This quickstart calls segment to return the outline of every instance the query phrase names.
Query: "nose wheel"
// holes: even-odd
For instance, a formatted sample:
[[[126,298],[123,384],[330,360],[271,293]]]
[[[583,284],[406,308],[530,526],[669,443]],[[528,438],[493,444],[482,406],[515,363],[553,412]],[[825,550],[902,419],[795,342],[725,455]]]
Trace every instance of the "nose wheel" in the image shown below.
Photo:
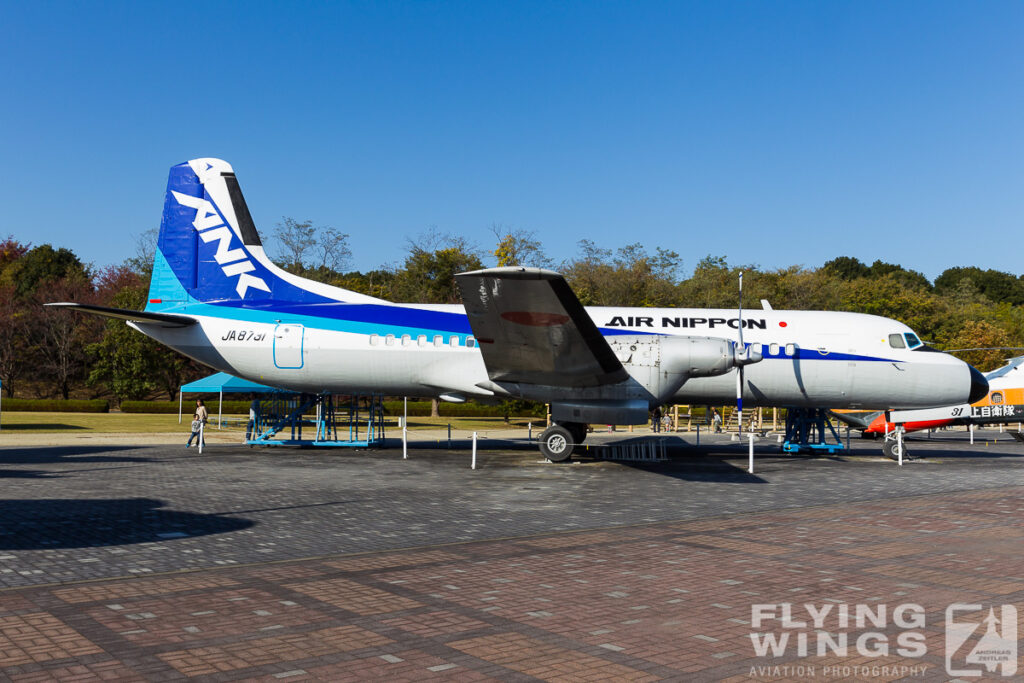
[[[905,441],[897,437],[897,431],[887,433],[885,439],[882,445],[882,449],[884,457],[894,460],[898,460],[902,457],[904,459],[908,458],[908,452]]]

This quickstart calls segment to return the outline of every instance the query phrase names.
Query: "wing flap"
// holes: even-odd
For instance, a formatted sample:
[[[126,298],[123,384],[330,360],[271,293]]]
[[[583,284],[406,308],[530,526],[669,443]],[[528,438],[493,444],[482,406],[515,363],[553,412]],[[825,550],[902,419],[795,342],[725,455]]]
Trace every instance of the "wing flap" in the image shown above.
[[[68,308],[100,316],[144,324],[155,324],[161,327],[185,327],[196,324],[196,320],[191,317],[182,315],[148,312],[144,312],[71,302],[44,303],[45,306]]]
[[[573,387],[597,386],[621,382],[629,376],[562,276],[553,272],[540,269],[514,267],[488,269],[456,275],[471,328],[478,340],[488,374],[491,381]]]

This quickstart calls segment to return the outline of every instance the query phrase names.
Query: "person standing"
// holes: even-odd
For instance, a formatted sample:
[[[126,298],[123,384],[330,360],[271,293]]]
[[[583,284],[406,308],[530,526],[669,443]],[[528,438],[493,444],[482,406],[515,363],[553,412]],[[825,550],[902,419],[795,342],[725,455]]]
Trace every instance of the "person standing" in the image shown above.
[[[247,441],[253,439],[257,433],[258,415],[260,404],[259,399],[253,399],[250,405],[249,412],[249,419],[247,427],[246,438]]]
[[[201,436],[202,422],[198,417],[198,413],[194,413],[192,422],[191,423],[191,433],[185,448],[188,448],[192,445],[193,439],[199,440]]]
[[[718,433],[722,431],[722,419],[716,408],[712,408],[712,421],[715,433]]]
[[[196,409],[191,427],[192,427],[192,432],[187,443],[186,448],[192,445],[193,438],[197,438],[197,443],[201,443],[205,447],[205,436],[204,434],[205,426],[208,420],[208,411],[204,404],[203,400],[197,398]]]

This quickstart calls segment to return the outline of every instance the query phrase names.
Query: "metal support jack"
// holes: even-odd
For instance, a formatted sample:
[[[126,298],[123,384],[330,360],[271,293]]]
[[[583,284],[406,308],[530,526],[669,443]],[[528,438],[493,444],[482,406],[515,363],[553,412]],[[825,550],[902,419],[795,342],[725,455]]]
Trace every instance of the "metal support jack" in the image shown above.
[[[806,450],[810,452],[824,452],[831,454],[845,450],[843,442],[824,409],[806,408],[787,408],[786,432],[782,450],[789,453],[796,453]],[[830,433],[835,442],[829,441],[828,437]]]
[[[275,396],[269,400],[260,401],[254,429],[246,443],[250,445],[288,445],[330,447],[368,447],[381,445],[385,439],[384,426],[383,403],[381,396],[369,396],[364,407],[364,397],[356,395],[344,398],[337,398],[331,394],[305,395]],[[313,439],[302,439],[303,426],[313,428]],[[313,411],[316,416],[311,420],[304,416]]]

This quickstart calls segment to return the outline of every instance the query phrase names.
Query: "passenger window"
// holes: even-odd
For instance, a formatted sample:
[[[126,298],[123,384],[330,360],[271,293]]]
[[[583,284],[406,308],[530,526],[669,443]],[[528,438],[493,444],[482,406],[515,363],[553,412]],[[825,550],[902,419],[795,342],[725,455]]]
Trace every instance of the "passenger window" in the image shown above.
[[[763,348],[761,343],[755,343],[751,345],[751,349],[754,353],[761,354],[763,353]]]
[[[456,336],[451,336],[450,339],[450,346],[455,347],[459,346],[459,338]]]
[[[439,347],[443,345],[443,337],[440,335],[435,335],[433,339],[433,342],[436,347]]]
[[[419,335],[417,338],[417,342],[419,346],[425,346],[427,342],[427,338],[426,335]]]
[[[404,346],[405,346],[409,345],[411,341],[411,336],[407,334],[401,336],[402,344]]]
[[[395,335],[391,334],[387,334],[385,337],[385,344],[389,346],[390,346],[394,345],[395,339]]]
[[[769,353],[771,356],[775,356],[779,355],[780,347],[778,343],[771,343],[769,346]]]
[[[995,405],[1002,404],[1004,402],[1002,392],[992,392],[990,398],[990,402]]]
[[[476,346],[475,338],[471,336],[469,336],[466,340],[466,345],[468,348],[472,348]]]
[[[889,334],[889,343],[892,348],[900,348],[898,349],[906,348],[902,334]]]
[[[914,349],[918,347],[923,345],[922,343],[916,335],[912,333],[905,333],[905,338],[909,349]]]
[[[785,351],[786,355],[791,356],[795,356],[796,352],[796,345],[793,343],[788,343],[785,347]]]
[[[379,341],[379,335],[375,334],[371,334],[369,338],[369,343],[374,346],[378,345]]]

